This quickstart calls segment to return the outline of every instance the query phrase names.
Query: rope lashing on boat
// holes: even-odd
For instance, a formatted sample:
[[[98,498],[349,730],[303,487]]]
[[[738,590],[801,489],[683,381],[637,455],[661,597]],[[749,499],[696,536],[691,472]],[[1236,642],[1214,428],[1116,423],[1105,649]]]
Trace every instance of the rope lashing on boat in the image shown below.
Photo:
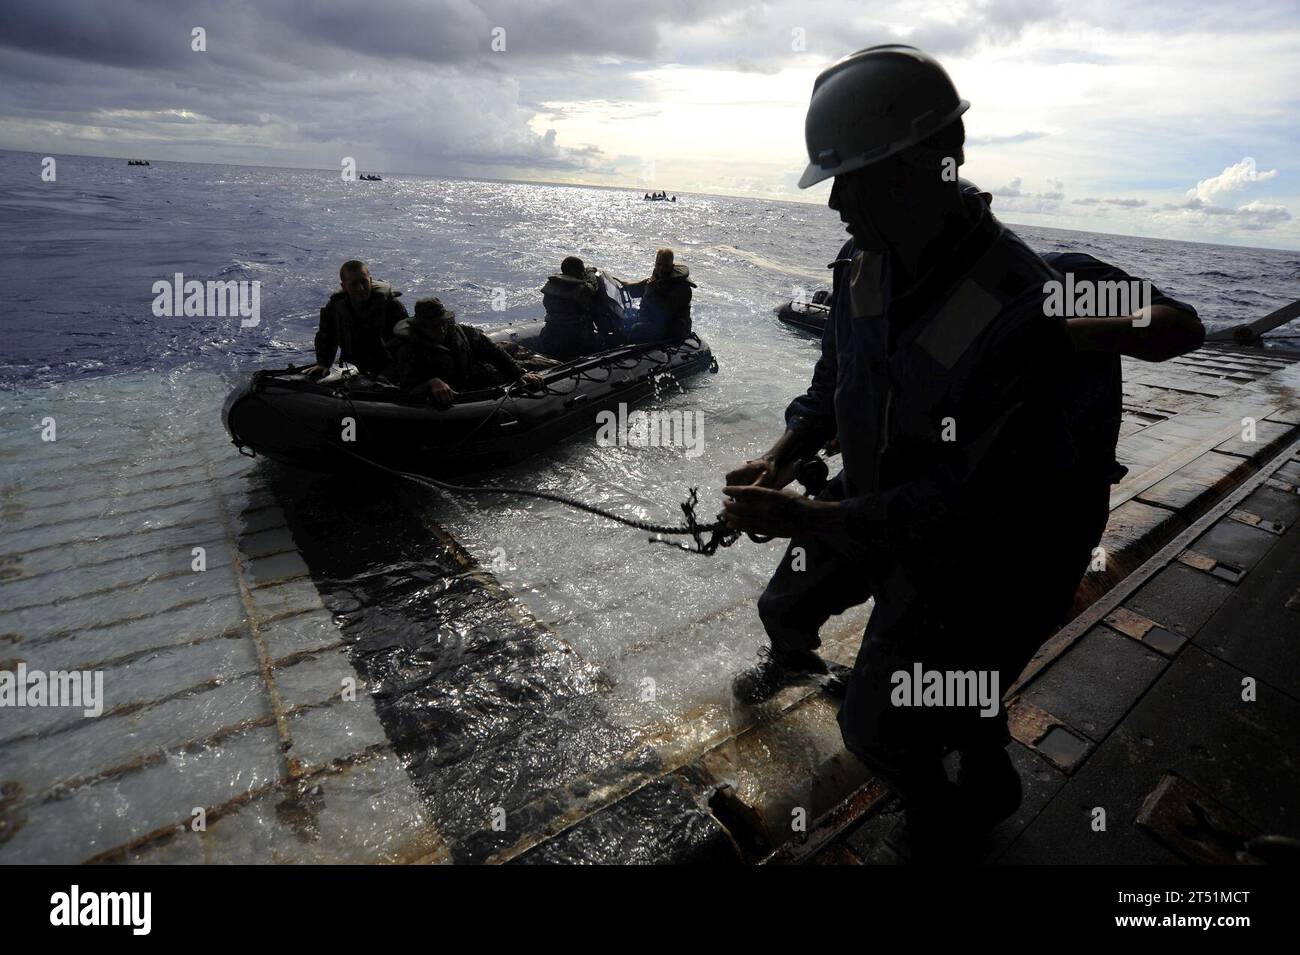
[[[632,519],[566,495],[553,492],[506,486],[474,485],[460,485],[390,467],[356,452],[328,435],[318,431],[265,399],[258,388],[249,395],[287,421],[348,456],[379,471],[428,487],[456,494],[497,494],[547,500],[654,535],[649,541],[667,544],[687,552],[711,556],[721,547],[729,547],[739,539],[741,533],[730,528],[719,518],[708,524],[700,522],[695,512],[698,502],[698,488],[690,487],[688,498],[680,505],[687,521],[682,525],[670,525]],[[659,540],[666,536],[690,536],[694,542],[693,547],[673,541]],[[344,399],[351,405],[351,395],[343,395]],[[508,388],[503,400],[511,394]],[[237,439],[235,443],[244,451]]]

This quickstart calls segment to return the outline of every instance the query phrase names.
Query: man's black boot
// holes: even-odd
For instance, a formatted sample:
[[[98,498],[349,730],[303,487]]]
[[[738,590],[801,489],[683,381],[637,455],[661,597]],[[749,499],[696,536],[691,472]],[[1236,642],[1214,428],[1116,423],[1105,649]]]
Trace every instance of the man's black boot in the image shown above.
[[[966,801],[954,785],[945,782],[941,792],[934,793],[923,801],[904,799],[902,818],[886,837],[885,842],[905,865],[952,865],[971,864],[977,861],[983,849],[987,829],[969,815]]]
[[[827,676],[831,671],[826,662],[812,650],[784,651],[766,647],[759,650],[759,661],[734,679],[732,689],[735,699],[744,705],[753,706],[768,700],[782,689],[815,677]]]
[[[988,746],[961,750],[957,784],[967,802],[970,812],[980,821],[991,826],[1015,813],[1021,803],[1023,796],[1021,779],[1005,747]]]

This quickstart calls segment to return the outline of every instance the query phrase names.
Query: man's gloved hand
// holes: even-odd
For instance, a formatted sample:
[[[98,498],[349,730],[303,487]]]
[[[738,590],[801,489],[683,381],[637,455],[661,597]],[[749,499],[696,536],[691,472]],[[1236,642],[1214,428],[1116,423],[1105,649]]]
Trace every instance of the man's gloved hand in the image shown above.
[[[543,387],[544,383],[543,377],[535,372],[528,372],[518,380],[530,389]]]
[[[316,379],[325,375],[328,369],[318,364],[314,364],[301,370],[301,373],[310,379]]]

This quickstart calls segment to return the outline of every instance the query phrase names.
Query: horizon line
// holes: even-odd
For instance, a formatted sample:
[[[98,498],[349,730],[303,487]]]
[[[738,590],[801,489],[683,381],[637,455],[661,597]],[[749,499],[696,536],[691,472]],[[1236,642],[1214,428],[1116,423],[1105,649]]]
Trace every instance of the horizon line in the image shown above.
[[[802,206],[822,206],[820,202],[758,194],[713,193],[684,190],[646,189],[639,187],[547,180],[523,179],[375,170],[365,170],[385,176],[404,176],[413,178],[597,189],[624,192],[666,191],[675,195],[776,202]],[[1265,251],[1300,252],[1300,247],[1282,246],[1256,246],[1230,242],[1210,242],[1122,232],[1097,232],[1053,225],[1049,226],[1028,222],[1017,222],[999,217],[1006,225],[1044,229],[1080,234],[1145,239],[1183,244]],[[308,172],[334,173],[338,171],[327,167],[297,166],[250,162],[239,163],[192,160],[159,159],[160,163],[256,168]],[[142,157],[31,150],[0,146],[0,151],[26,154],[131,161]]]

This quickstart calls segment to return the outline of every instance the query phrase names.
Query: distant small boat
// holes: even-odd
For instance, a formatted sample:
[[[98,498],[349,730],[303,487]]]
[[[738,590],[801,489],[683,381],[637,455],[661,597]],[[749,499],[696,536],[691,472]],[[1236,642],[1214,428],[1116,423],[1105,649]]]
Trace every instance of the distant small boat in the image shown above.
[[[821,289],[814,293],[811,301],[804,302],[790,301],[776,310],[778,319],[784,323],[805,331],[819,335],[823,332],[830,313],[831,299],[830,290]]]
[[[363,173],[358,178],[363,181],[382,181],[382,177],[377,174],[369,174]]]
[[[665,193],[661,194],[657,193],[656,194],[646,193],[644,196],[644,201],[676,202],[676,196],[674,195],[670,197]]]
[[[129,160],[128,163],[129,166],[150,166],[150,162],[147,160]]]

